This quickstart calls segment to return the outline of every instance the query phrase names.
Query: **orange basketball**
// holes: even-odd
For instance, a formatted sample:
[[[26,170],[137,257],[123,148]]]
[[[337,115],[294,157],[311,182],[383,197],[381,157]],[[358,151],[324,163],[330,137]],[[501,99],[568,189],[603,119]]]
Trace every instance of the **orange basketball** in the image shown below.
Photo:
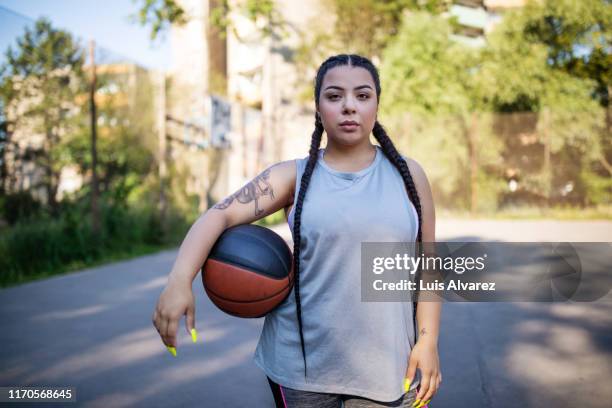
[[[213,247],[202,269],[202,278],[205,291],[213,303],[223,311],[234,316],[246,318],[263,317],[286,299],[293,285],[293,267],[291,250],[281,237],[269,229],[257,225],[245,224],[227,229],[219,238]]]

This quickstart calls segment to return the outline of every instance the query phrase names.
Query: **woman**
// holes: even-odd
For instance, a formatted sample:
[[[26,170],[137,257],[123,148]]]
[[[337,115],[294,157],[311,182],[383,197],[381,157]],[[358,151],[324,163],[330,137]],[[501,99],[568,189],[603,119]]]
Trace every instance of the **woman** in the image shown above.
[[[217,238],[226,228],[254,221],[284,208],[293,234],[295,283],[293,294],[267,316],[255,356],[255,362],[266,373],[278,407],[399,407],[424,406],[438,390],[441,380],[437,345],[441,305],[435,302],[419,302],[417,307],[410,302],[360,302],[360,244],[367,241],[435,242],[435,212],[430,187],[424,172],[418,163],[399,154],[377,118],[381,88],[377,70],[369,60],[357,55],[337,55],[326,60],[318,70],[315,82],[315,125],[308,158],[282,162],[268,168],[240,190],[208,210],[191,228],[181,247],[166,287],[160,297],[152,320],[164,342],[174,354],[179,320],[186,313],[186,328],[194,333],[194,305],[191,284]],[[326,149],[319,149],[324,130],[327,135]],[[370,144],[371,132],[381,146]],[[415,318],[418,323],[418,342],[414,332]],[[422,375],[416,376],[417,367]]]

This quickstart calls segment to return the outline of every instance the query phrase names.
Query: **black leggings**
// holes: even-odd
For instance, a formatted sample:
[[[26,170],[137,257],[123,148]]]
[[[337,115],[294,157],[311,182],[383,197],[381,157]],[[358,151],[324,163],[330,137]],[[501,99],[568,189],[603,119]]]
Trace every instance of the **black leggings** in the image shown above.
[[[364,408],[387,407],[407,408],[412,407],[417,395],[417,389],[414,388],[400,397],[397,401],[389,402],[380,402],[361,397],[342,394],[334,394],[313,392],[296,390],[282,386],[274,382],[268,376],[268,381],[270,385],[275,402],[276,408],[338,408],[342,407],[349,408]]]

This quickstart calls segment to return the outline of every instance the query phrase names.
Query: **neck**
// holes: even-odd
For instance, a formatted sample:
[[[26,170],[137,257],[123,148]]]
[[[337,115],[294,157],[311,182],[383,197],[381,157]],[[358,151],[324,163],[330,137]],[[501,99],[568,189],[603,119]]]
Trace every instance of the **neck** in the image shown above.
[[[332,140],[328,139],[325,149],[325,157],[338,162],[357,160],[367,158],[372,158],[375,153],[376,147],[368,140],[367,140],[360,144],[351,146],[334,144]]]
[[[324,154],[324,159],[327,164],[333,166],[340,171],[356,171],[361,169],[373,162],[376,154],[376,147],[368,140],[361,144],[353,146],[337,145],[328,139],[328,142]]]

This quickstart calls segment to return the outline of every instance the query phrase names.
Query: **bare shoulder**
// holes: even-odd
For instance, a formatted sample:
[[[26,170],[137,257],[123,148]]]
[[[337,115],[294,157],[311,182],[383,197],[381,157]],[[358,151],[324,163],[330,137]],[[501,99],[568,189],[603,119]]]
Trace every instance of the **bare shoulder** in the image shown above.
[[[423,168],[419,162],[414,159],[404,156],[408,165],[411,174],[416,185],[418,190],[425,188],[429,191],[429,182],[425,172]]]
[[[422,238],[424,242],[435,242],[435,222],[436,224],[435,207],[433,197],[429,181],[423,168],[416,160],[406,157],[405,157],[417,191],[420,201],[422,213]]]
[[[268,172],[270,177],[278,187],[278,189],[282,189],[285,193],[287,204],[288,205],[293,202],[295,186],[295,182],[297,175],[297,169],[296,160],[287,160],[278,162],[268,167],[264,172]]]
[[[295,160],[285,160],[272,165],[267,169],[275,174],[278,178],[282,180],[286,183],[289,183],[292,190],[295,184],[295,180],[297,175],[297,166]]]
[[[416,188],[420,198],[421,198],[422,204],[433,207],[433,197],[431,187],[429,181],[423,168],[419,162],[411,158],[405,157]]]
[[[286,174],[289,176],[293,175],[294,177],[296,173],[296,164],[295,160],[284,160],[286,161],[281,161],[271,165],[268,169],[274,169],[274,171],[278,172],[281,174]]]

